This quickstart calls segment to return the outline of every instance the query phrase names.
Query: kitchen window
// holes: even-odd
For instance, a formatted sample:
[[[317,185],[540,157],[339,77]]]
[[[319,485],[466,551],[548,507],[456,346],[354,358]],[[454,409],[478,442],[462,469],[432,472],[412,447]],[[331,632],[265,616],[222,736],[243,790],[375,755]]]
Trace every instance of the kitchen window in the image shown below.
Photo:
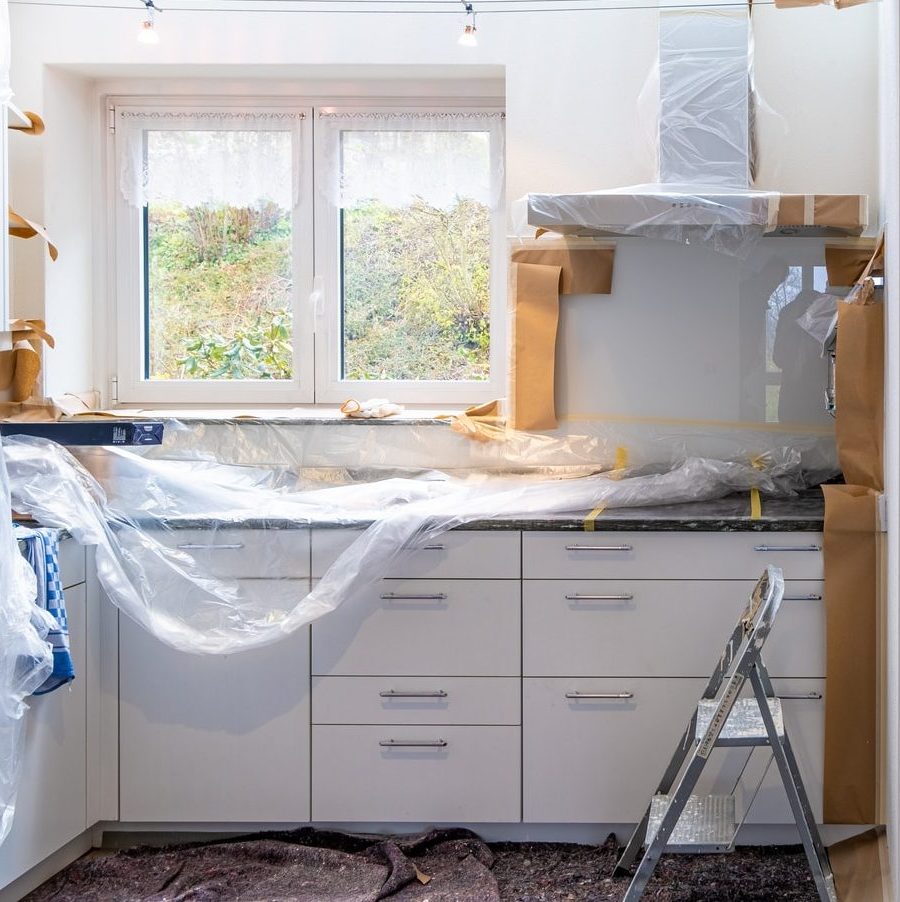
[[[119,403],[339,403],[349,397],[387,396],[399,402],[437,405],[475,403],[503,394],[504,319],[503,116],[499,110],[348,109],[274,105],[270,107],[129,105],[115,105],[115,395]]]

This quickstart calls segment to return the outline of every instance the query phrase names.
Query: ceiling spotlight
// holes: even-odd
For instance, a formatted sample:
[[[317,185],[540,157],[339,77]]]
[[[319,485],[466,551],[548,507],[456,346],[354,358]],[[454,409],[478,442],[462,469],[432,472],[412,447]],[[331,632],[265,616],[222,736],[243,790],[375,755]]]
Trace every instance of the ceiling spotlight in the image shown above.
[[[477,38],[477,29],[473,4],[466,0],[462,0],[467,17],[467,21],[463,32],[458,41],[459,45],[467,47],[476,47],[478,43]]]
[[[138,41],[143,44],[154,45],[159,43],[159,35],[155,28],[155,13],[163,11],[154,5],[154,0],[142,0],[146,8],[146,18],[142,23],[137,36]]]

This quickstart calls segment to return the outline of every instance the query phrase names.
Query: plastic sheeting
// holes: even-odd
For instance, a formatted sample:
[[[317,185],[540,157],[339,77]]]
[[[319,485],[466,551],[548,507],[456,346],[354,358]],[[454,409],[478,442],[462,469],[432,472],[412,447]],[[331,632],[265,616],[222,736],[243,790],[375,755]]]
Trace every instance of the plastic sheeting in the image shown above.
[[[748,190],[728,190],[716,185],[680,185],[655,183],[577,194],[531,194],[513,204],[513,229],[518,236],[528,235],[531,227],[543,228],[564,234],[637,236],[677,242],[683,244],[702,244],[720,253],[746,258],[760,239],[772,228],[777,217],[779,193]]]
[[[35,575],[20,553],[14,536],[10,511],[10,496],[2,445],[0,445],[0,844],[4,841],[12,825],[22,761],[22,742],[27,705],[24,700],[43,683],[52,670],[52,653],[45,637],[55,623],[49,615],[35,604],[36,590]]]
[[[98,576],[107,594],[122,611],[167,644],[188,652],[225,654],[271,643],[324,615],[388,573],[393,562],[408,550],[422,547],[449,529],[491,518],[589,511],[597,506],[628,507],[706,500],[755,487],[768,494],[786,494],[801,485],[799,453],[790,451],[751,462],[728,462],[691,458],[666,471],[556,478],[540,475],[475,473],[458,477],[433,471],[360,480],[347,473],[325,488],[303,488],[303,474],[295,474],[295,487],[286,488],[286,472],[221,464],[211,460],[156,460],[119,450],[91,460],[109,492],[63,448],[44,440],[19,436],[6,441],[13,505],[48,526],[66,527],[81,543],[95,545]],[[309,593],[290,574],[292,549],[302,549],[298,531],[308,527],[367,526]],[[231,529],[253,527],[242,539],[253,543],[243,557],[239,578],[215,552],[241,549]]]

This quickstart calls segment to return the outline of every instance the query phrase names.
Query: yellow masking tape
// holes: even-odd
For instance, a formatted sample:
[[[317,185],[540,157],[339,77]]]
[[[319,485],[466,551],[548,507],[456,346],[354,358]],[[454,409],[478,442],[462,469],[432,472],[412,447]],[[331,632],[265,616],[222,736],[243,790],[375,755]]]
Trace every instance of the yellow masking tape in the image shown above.
[[[628,448],[621,446],[616,449],[615,462],[615,470],[621,470],[627,468],[628,464]]]
[[[606,504],[604,503],[593,509],[584,521],[584,530],[590,532],[594,531],[596,518],[606,509]]]
[[[759,489],[753,486],[750,491],[751,512],[750,516],[751,520],[760,520],[762,515],[761,508],[761,501]]]

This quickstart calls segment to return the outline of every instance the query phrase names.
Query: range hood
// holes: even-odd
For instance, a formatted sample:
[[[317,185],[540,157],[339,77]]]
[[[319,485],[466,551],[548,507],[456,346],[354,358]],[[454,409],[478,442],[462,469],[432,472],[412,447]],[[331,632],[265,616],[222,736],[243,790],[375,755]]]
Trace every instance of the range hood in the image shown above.
[[[747,10],[664,10],[659,16],[659,96],[657,136],[657,183],[629,188],[573,194],[529,194],[518,203],[517,220],[533,227],[569,235],[638,235],[686,240],[709,237],[712,230],[751,230],[757,234],[792,236],[860,236],[868,224],[868,201],[865,195],[788,195],[752,189],[754,108],[750,19]]]

